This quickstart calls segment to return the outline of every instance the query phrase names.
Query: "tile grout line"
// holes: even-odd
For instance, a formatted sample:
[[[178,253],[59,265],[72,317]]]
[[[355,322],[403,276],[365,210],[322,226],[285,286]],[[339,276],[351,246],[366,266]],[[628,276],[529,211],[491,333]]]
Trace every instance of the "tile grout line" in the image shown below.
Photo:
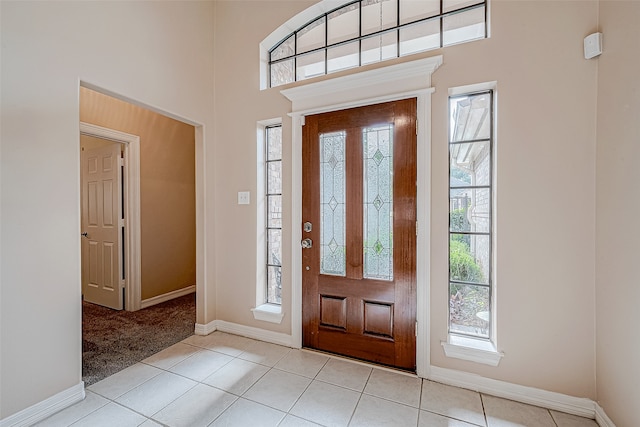
[[[483,414],[485,423],[485,426],[489,427],[488,426],[488,420],[485,407],[483,395],[482,393],[478,392],[480,399],[482,407]]]

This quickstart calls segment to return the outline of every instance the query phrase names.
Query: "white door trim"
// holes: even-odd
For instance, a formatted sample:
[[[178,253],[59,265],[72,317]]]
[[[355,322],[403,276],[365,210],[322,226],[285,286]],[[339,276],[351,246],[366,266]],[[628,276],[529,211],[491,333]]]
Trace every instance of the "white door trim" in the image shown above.
[[[141,246],[140,203],[140,137],[115,130],[106,128],[83,122],[80,122],[80,134],[88,135],[121,143],[125,146],[124,189],[125,209],[125,237],[124,241],[126,270],[125,275],[125,311],[135,311],[141,309]]]
[[[287,89],[280,92],[292,102],[292,194],[291,252],[292,280],[291,326],[293,346],[300,348],[302,344],[302,282],[301,267],[302,259],[300,245],[302,236],[302,128],[306,115],[361,106],[413,97],[417,98],[418,127],[417,132],[417,188],[417,214],[419,229],[417,240],[417,311],[416,372],[419,377],[427,378],[430,372],[429,340],[430,336],[429,304],[430,284],[430,252],[429,248],[431,183],[430,178],[431,150],[431,94],[434,90],[431,86],[431,75],[442,63],[442,55],[388,66]]]

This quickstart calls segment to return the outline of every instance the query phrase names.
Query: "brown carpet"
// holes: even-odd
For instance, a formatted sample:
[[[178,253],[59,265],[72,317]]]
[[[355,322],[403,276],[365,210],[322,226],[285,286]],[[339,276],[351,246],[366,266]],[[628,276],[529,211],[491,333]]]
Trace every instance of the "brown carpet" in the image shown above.
[[[118,311],[89,303],[83,302],[83,336],[82,373],[85,386],[89,386],[170,346],[192,335],[194,331],[195,319],[195,294],[191,294],[134,312]]]

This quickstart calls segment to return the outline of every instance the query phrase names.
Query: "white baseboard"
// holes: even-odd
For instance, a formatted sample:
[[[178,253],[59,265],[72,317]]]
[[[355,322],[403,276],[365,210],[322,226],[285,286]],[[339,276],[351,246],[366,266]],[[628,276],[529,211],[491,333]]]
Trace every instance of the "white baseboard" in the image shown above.
[[[287,334],[270,331],[255,327],[247,326],[221,320],[215,320],[207,324],[195,324],[195,335],[207,335],[217,330],[258,340],[289,347],[294,347],[292,344],[292,336]]]
[[[612,420],[607,416],[603,408],[597,403],[595,403],[595,419],[599,426],[602,427],[616,427]]]
[[[293,347],[292,342],[292,336],[287,334],[270,331],[259,328],[241,325],[229,322],[218,320],[216,323],[216,328],[221,331],[242,336],[289,347]]]
[[[21,411],[1,420],[0,421],[0,427],[23,427],[30,426],[84,399],[85,395],[84,382],[80,383],[54,395]]]
[[[558,393],[492,379],[469,373],[439,367],[431,366],[430,374],[428,379],[438,382],[520,402],[593,419],[596,418],[595,402],[587,398],[580,398]]]
[[[196,292],[196,285],[192,285],[187,287],[174,291],[143,300],[142,300],[140,304],[140,308],[142,309],[164,302],[186,295]]]
[[[206,324],[200,324],[196,323],[195,326],[194,334],[197,335],[205,336],[217,330],[216,325],[217,321],[215,320]]]

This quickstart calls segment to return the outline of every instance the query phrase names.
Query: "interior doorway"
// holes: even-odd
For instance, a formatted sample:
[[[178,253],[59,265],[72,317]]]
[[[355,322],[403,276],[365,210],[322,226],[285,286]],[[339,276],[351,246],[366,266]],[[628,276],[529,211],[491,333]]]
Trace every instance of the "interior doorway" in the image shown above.
[[[82,215],[83,285],[83,380],[90,382],[113,373],[187,337],[194,333],[196,321],[196,292],[201,269],[196,260],[196,252],[203,253],[196,241],[196,181],[200,176],[196,171],[196,163],[203,161],[195,156],[203,134],[194,125],[88,87],[80,86],[80,122],[82,153]],[[92,182],[83,178],[91,172],[100,172]],[[86,302],[96,303],[116,310],[105,309]],[[86,141],[91,139],[93,146],[85,146]],[[87,363],[87,358],[91,358],[98,363]]]

